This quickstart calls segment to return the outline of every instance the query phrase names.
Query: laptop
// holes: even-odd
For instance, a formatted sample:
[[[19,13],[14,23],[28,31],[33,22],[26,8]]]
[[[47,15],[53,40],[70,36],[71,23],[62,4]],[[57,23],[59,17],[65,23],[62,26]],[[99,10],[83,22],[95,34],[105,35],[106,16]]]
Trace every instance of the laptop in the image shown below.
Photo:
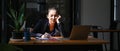
[[[88,35],[90,32],[90,26],[86,25],[74,25],[72,28],[71,33],[69,39],[72,40],[87,40],[88,36]]]

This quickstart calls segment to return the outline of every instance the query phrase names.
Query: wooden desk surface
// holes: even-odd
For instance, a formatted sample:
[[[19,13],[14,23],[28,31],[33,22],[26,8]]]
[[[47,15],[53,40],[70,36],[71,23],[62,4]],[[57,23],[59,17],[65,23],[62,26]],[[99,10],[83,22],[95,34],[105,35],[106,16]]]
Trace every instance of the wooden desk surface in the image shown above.
[[[86,40],[45,40],[47,41],[35,40],[34,38],[31,40],[27,42],[22,41],[18,42],[13,41],[9,41],[9,44],[16,45],[99,45],[109,43],[109,42],[101,39],[97,39],[92,37],[88,37],[88,39]]]

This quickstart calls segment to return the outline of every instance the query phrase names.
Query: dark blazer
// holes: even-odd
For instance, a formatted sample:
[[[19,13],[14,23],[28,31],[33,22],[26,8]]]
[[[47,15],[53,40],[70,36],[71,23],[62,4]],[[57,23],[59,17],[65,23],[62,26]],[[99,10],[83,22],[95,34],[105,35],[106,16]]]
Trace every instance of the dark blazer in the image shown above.
[[[61,32],[62,34],[63,32],[63,23],[61,21],[58,25],[58,23],[55,23],[55,27],[53,31],[50,31],[49,26],[49,20],[46,18],[42,18],[44,19],[40,19],[37,23],[33,29],[33,33],[39,33],[44,34],[45,32],[49,33],[54,36],[55,35],[56,35]]]

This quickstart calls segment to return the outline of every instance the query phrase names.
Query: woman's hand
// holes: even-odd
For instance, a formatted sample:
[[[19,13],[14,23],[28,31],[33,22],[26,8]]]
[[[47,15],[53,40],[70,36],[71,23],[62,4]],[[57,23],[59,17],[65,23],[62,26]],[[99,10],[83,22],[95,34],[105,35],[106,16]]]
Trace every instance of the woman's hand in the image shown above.
[[[59,23],[60,21],[58,20],[62,17],[60,15],[56,18],[56,22]]]
[[[30,33],[33,32],[33,28],[30,28],[29,32],[30,30]]]

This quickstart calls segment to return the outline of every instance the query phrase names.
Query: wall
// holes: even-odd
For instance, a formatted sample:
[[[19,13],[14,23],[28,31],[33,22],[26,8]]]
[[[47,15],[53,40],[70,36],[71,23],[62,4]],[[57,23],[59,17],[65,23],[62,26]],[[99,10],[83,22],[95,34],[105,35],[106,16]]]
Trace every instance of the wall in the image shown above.
[[[110,25],[110,1],[112,0],[81,0],[81,24],[84,25],[93,25],[102,26],[103,28],[108,29]],[[102,38],[104,35],[106,41],[107,39],[109,42],[110,38],[110,34],[109,33],[105,34],[106,33],[102,34],[98,34],[99,38]],[[107,45],[107,46],[109,50],[109,45]]]
[[[97,25],[101,26],[105,28],[109,28],[110,22],[110,0],[81,0],[81,24],[83,24],[87,25],[85,24],[90,25]]]

